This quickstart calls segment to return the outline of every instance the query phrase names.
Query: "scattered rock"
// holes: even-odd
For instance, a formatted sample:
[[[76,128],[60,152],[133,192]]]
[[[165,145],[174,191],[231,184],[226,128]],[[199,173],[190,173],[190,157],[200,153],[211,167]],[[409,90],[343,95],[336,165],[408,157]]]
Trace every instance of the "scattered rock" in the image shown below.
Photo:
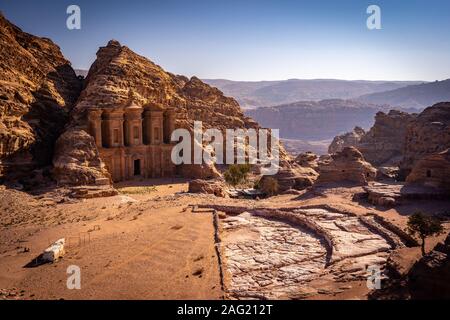
[[[311,168],[315,170],[317,170],[318,166],[318,159],[319,157],[315,154],[311,152],[305,152],[307,153],[302,153],[298,155],[295,159],[295,163],[296,163],[303,167]]]
[[[92,186],[78,186],[80,187],[75,187],[71,188],[71,191],[70,196],[77,199],[87,199],[105,197],[115,196],[118,195],[118,191],[114,188],[110,186],[102,186],[98,187]],[[131,201],[127,200],[126,203],[130,202]]]

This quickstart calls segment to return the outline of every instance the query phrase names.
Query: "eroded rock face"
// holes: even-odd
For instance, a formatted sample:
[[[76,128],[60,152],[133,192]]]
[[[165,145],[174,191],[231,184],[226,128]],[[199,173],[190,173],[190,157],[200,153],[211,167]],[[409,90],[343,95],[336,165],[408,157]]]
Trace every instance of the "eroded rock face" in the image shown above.
[[[419,184],[428,187],[432,187],[450,192],[450,149],[426,156],[417,162],[408,176],[406,180],[406,184]]]
[[[55,141],[61,132],[68,119],[68,114],[77,99],[81,87],[81,83],[76,76],[69,62],[65,59],[57,45],[47,38],[40,38],[24,32],[9,22],[0,14],[0,53],[1,57],[0,66],[0,178],[13,179],[26,178],[32,169],[50,164]]]
[[[394,254],[389,258],[387,270],[390,276],[385,283],[383,283],[382,290],[376,290],[371,293],[370,297],[374,299],[418,299],[422,300],[429,299],[450,299],[450,236],[449,234],[443,243],[438,243],[432,251],[422,257],[418,257],[416,262],[405,263],[399,254]]]
[[[331,156],[327,159],[323,159],[319,164],[319,169],[320,174],[316,182],[318,184],[340,182],[350,182],[362,185],[366,185],[368,181],[372,181],[376,179],[377,171],[372,165],[366,161],[361,153],[355,147],[346,147],[340,152]]]
[[[318,168],[318,161],[319,157],[315,154],[311,152],[305,152],[307,153],[302,153],[297,156],[294,161],[301,166],[311,168],[315,170]]]
[[[76,128],[70,128],[57,140],[55,151],[55,157],[53,174],[60,185],[85,185],[100,184],[97,182],[107,179],[107,183],[110,184],[110,176],[103,163],[96,148],[94,138],[83,130]]]
[[[331,154],[341,151],[348,146],[354,146],[363,154],[366,161],[376,166],[398,166],[402,158],[405,146],[406,132],[409,124],[415,119],[416,115],[396,110],[392,110],[387,113],[382,112],[378,112],[375,117],[375,122],[371,129],[365,133],[363,129],[357,127],[351,132],[335,137],[329,148]]]
[[[301,284],[316,277],[324,272],[327,251],[316,236],[306,229],[293,227],[285,222],[267,219],[246,213],[244,213],[236,217],[229,217],[222,220],[223,230],[225,234],[222,244],[224,252],[224,258],[226,265],[226,271],[229,281],[227,287],[227,293],[233,298],[248,299],[263,298],[284,299],[296,294]]]
[[[263,183],[264,179],[271,178],[275,179],[278,183],[278,192],[281,193],[290,189],[302,190],[313,185],[317,178],[318,174],[315,170],[310,167],[301,166],[295,162],[291,163],[286,162],[281,165],[278,171],[275,175],[270,175],[264,176],[260,179]]]
[[[210,87],[194,76],[190,79],[183,76],[174,75],[166,71],[146,58],[138,55],[128,48],[116,41],[112,40],[106,46],[99,49],[96,60],[90,69],[85,81],[85,87],[81,94],[73,113],[70,128],[87,131],[86,109],[94,107],[105,110],[123,107],[128,101],[131,92],[133,92],[133,100],[136,105],[155,104],[161,105],[163,111],[168,108],[175,109],[176,128],[183,128],[192,132],[194,120],[203,121],[203,130],[214,128],[221,130],[243,128],[259,128],[258,123],[243,115],[238,103],[232,98],[226,97],[216,88]],[[213,178],[220,175],[216,169],[210,166],[184,165],[177,169],[179,174],[191,178]],[[54,161],[60,163],[59,157],[65,157],[64,153],[59,153]],[[77,154],[76,150],[70,150],[66,148],[65,153]],[[287,157],[285,151],[281,148],[280,153],[282,157]],[[95,147],[90,144],[82,147],[84,149]],[[71,180],[68,176],[65,180]],[[59,179],[63,179],[60,174]]]
[[[376,221],[373,216],[359,216],[316,208],[293,208],[289,210],[265,209],[257,209],[227,217],[221,221],[222,230],[221,245],[224,256],[225,286],[226,293],[232,298],[245,299],[251,298],[266,299],[296,299],[320,292],[323,288],[323,283],[320,285],[314,284],[314,280],[320,279],[327,283],[367,279],[367,266],[376,266],[383,269],[391,249],[406,247],[402,238]]]
[[[335,137],[330,145],[328,149],[328,153],[333,154],[340,152],[346,147],[354,146],[356,147],[361,139],[365,134],[366,133],[363,129],[359,127],[355,127],[352,131]]]
[[[225,185],[222,181],[214,180],[208,180],[196,179],[190,181],[189,184],[188,192],[192,193],[196,193],[213,194],[216,196],[221,197],[226,197],[227,195],[227,189]]]
[[[362,136],[357,146],[358,150],[362,153],[367,161],[376,166],[398,165],[402,158],[405,146],[406,132],[409,124],[415,119],[416,115],[396,110],[392,110],[388,113],[378,112],[375,117],[375,124],[366,134]]]
[[[369,202],[370,202],[376,205],[387,206],[393,206],[400,202],[404,201],[408,199],[419,200],[446,199],[448,195],[446,191],[438,188],[416,184],[392,183],[385,184],[385,183],[373,182],[363,188],[367,192]]]
[[[410,270],[408,276],[408,284],[412,299],[446,299],[450,298],[450,235],[448,235],[444,243],[439,244],[428,254],[419,260]]]
[[[430,155],[438,153],[450,148],[450,102],[445,102],[436,104],[431,107],[427,108],[421,113],[417,117],[414,121],[410,123],[407,129],[403,161],[401,163],[400,167],[404,177],[408,176],[416,163],[420,160]]]

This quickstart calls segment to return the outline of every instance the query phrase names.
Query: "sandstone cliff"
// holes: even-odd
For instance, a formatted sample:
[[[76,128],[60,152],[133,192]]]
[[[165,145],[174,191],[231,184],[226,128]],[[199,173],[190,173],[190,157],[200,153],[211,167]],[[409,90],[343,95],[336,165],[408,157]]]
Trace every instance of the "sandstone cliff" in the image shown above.
[[[190,79],[164,71],[161,67],[144,57],[138,55],[128,48],[116,41],[112,40],[106,46],[99,49],[96,60],[91,67],[85,81],[85,86],[72,113],[70,132],[65,135],[63,139],[70,139],[69,135],[73,135],[73,139],[80,135],[79,131],[87,131],[86,109],[91,107],[112,108],[122,107],[128,101],[130,91],[134,92],[133,98],[135,103],[142,105],[146,103],[154,103],[160,105],[164,108],[174,108],[176,115],[176,127],[192,130],[194,120],[203,121],[203,129],[214,127],[218,129],[259,128],[257,123],[243,114],[238,103],[232,98],[224,96],[221,91],[204,83],[194,76]],[[80,181],[94,182],[94,178],[102,175],[101,166],[90,166],[85,173],[83,166],[75,165],[83,161],[72,157],[73,164],[72,168],[78,170],[79,179],[71,179],[65,175],[62,159],[71,159],[66,153],[77,154],[69,148],[77,144],[70,144],[64,148],[59,148],[54,158],[56,177],[59,182],[72,180],[75,185]],[[188,166],[178,172],[192,177],[205,178],[218,176],[216,170],[203,166]],[[84,141],[94,147],[93,139]],[[285,150],[280,150],[281,157],[286,158]],[[100,159],[92,159],[91,163],[99,163]],[[94,151],[91,156],[98,157]],[[81,149],[88,149],[85,145]]]
[[[336,136],[328,148],[328,153],[330,154],[334,154],[338,152],[341,152],[345,147],[349,147],[352,146],[357,147],[362,137],[366,134],[365,130],[360,127],[356,126],[351,132],[348,132],[344,134]]]
[[[0,160],[0,179],[15,179],[28,177],[33,169],[50,164],[55,141],[61,132],[68,118],[68,113],[78,97],[81,85],[70,64],[63,56],[58,46],[48,39],[34,36],[24,32],[9,22],[0,14]]]
[[[357,147],[362,153],[367,161],[376,166],[389,165],[398,165],[402,158],[402,155],[405,145],[407,126],[414,120],[416,116],[415,114],[411,114],[396,110],[392,110],[387,113],[382,112],[376,113],[374,126],[364,135],[361,138],[357,146]]]
[[[407,128],[403,160],[400,166],[403,176],[406,177],[411,171],[416,162],[431,154],[435,154],[450,148],[450,102],[437,103],[431,107],[426,108],[423,112],[419,114],[415,120],[411,122]]]
[[[340,136],[335,137],[329,148],[329,153],[335,153],[342,150],[345,146],[354,146],[362,153],[367,161],[376,166],[398,166],[403,157],[403,151],[405,147],[406,133],[408,126],[415,117],[415,114],[410,114],[396,110],[392,110],[387,113],[382,112],[378,112],[375,117],[375,123],[369,131],[365,132],[361,129],[357,127],[351,132]]]
[[[316,182],[316,184],[330,183],[346,181],[360,185],[366,185],[368,181],[372,181],[376,179],[377,171],[372,165],[366,161],[361,153],[355,147],[345,147],[342,151],[332,155],[328,159],[324,159],[319,162],[319,176]]]
[[[428,155],[417,161],[413,167],[411,173],[408,175],[406,180],[407,184],[417,184],[442,190],[445,190],[450,193],[450,149],[441,152]]]
[[[416,299],[420,300],[435,299],[450,299],[450,234],[448,234],[445,240],[437,244],[434,249],[422,257],[418,257],[417,261],[412,260],[411,263],[400,254],[394,252],[389,258],[386,269],[387,279],[384,281],[381,289],[372,291],[369,296],[370,299],[392,300],[399,299]]]

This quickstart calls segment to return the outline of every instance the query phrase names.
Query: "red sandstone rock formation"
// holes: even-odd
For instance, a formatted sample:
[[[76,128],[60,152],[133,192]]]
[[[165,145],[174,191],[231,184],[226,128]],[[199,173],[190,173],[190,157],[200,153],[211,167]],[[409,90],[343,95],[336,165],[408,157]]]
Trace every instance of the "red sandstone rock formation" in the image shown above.
[[[299,165],[303,167],[311,168],[315,170],[319,169],[318,168],[318,163],[319,157],[315,154],[311,152],[305,152],[307,153],[302,153],[297,156],[294,161]]]
[[[406,139],[404,151],[404,157],[400,167],[404,177],[408,175],[418,161],[429,155],[435,154],[450,148],[450,102],[437,103],[431,107],[427,108],[421,113],[417,117],[414,121],[409,124],[406,134]]]
[[[434,154],[428,155],[416,162],[411,172],[406,179],[407,184],[418,184],[429,187],[433,187],[442,190],[446,190],[450,193],[450,149]]]
[[[450,233],[443,243],[438,243],[433,250],[424,257],[421,258],[411,269],[408,274],[408,288],[412,299],[450,299]]]
[[[368,181],[373,181],[376,177],[377,171],[370,163],[366,162],[362,154],[355,147],[346,147],[340,152],[331,156],[330,158],[319,162],[319,168],[318,170],[320,174],[316,182],[316,184],[330,183],[347,181],[362,185],[366,185]]]
[[[398,165],[402,158],[403,151],[405,146],[405,138],[408,125],[415,119],[416,115],[396,110],[392,110],[386,114],[382,112],[378,112],[375,118],[375,124],[366,134],[362,136],[357,146],[367,161],[376,166],[387,166]]]
[[[318,173],[313,169],[311,167],[301,166],[295,162],[291,163],[286,162],[281,165],[279,169],[277,174],[269,176],[264,176],[260,179],[263,184],[265,179],[270,178],[277,180],[278,184],[278,192],[281,193],[291,189],[301,190],[306,188],[312,186],[318,177]]]
[[[74,128],[70,128],[61,135],[57,141],[55,151],[58,156],[54,162],[54,176],[60,185],[80,185],[103,184],[110,184],[110,175],[106,169],[104,164],[101,160],[93,137],[84,131]]]
[[[213,180],[208,180],[194,179],[196,180],[191,180],[189,183],[189,187],[188,192],[193,193],[213,194],[218,197],[226,197],[228,196],[227,189],[224,182],[223,181]]]
[[[216,88],[211,87],[195,77],[189,79],[183,76],[178,76],[167,72],[146,58],[138,55],[125,46],[121,46],[117,41],[111,40],[106,47],[101,47],[97,54],[97,59],[92,66],[85,80],[85,86],[74,109],[69,132],[65,136],[66,140],[71,135],[73,139],[83,134],[79,131],[89,132],[92,136],[92,125],[88,125],[87,111],[93,108],[109,113],[126,111],[130,104],[141,106],[146,110],[147,106],[159,105],[163,114],[170,109],[174,110],[176,122],[174,128],[186,128],[192,132],[194,120],[203,122],[203,129],[214,128],[221,130],[243,128],[259,128],[258,124],[250,118],[244,116],[237,102],[232,98],[226,97]],[[83,146],[73,143],[66,148],[59,149],[54,158],[55,171],[60,173],[56,176],[59,182],[65,181],[65,183],[89,180],[94,176],[103,175],[98,165],[101,161],[96,152],[89,153],[94,156],[92,163],[97,164],[92,167],[88,162],[81,166],[74,166],[81,178],[75,178],[76,174],[72,171],[69,177],[63,177],[65,171],[62,159],[67,158],[67,154],[77,154],[69,147],[85,149],[92,147],[92,141],[86,141],[90,146]],[[191,178],[213,178],[219,176],[218,172],[211,166],[186,165],[178,169],[178,173]],[[119,168],[114,168],[115,172],[125,170],[128,174],[120,173],[121,178],[129,176],[130,167],[121,163]],[[115,122],[115,116],[103,113],[103,117]],[[283,159],[287,157],[285,151],[281,147],[280,154]],[[74,159],[74,163],[82,163],[83,154],[80,159]],[[93,125],[102,132],[102,124]],[[168,162],[166,149],[163,161]],[[103,149],[102,143],[97,143],[97,148]],[[102,119],[100,114],[97,122],[101,123]],[[169,133],[164,130],[165,140]],[[100,156],[107,151],[101,149]],[[133,92],[131,102],[129,92]],[[158,174],[163,174],[165,170],[160,170]],[[120,138],[119,144],[124,145]],[[119,132],[120,137],[125,133]],[[112,139],[110,134],[107,139]],[[170,142],[164,141],[165,145]]]
[[[357,126],[352,132],[339,136],[335,137],[329,148],[329,153],[335,153],[341,151],[344,147],[351,146],[356,147],[364,156],[367,161],[376,166],[397,166],[402,159],[403,151],[405,147],[406,133],[408,126],[415,117],[415,115],[396,110],[392,110],[388,113],[378,112],[375,117],[375,122],[371,129],[367,132]]]
[[[13,179],[27,177],[34,168],[50,164],[55,141],[61,132],[68,118],[68,114],[76,100],[81,88],[81,84],[67,60],[63,56],[58,46],[46,38],[40,38],[26,33],[6,20],[0,12],[0,160],[0,178],[9,178]]]
[[[450,299],[450,233],[444,241],[437,244],[432,251],[414,262],[406,263],[404,257],[400,254],[396,252],[392,253],[388,261],[385,273],[388,277],[383,283],[381,290],[375,290],[370,293],[369,298],[374,299],[390,300],[399,299],[417,299],[421,300],[428,299]]]
[[[346,147],[348,147],[352,146],[356,147],[361,139],[365,134],[366,132],[361,128],[357,126],[352,131],[335,137],[332,142],[328,148],[328,153],[333,154],[340,152]]]

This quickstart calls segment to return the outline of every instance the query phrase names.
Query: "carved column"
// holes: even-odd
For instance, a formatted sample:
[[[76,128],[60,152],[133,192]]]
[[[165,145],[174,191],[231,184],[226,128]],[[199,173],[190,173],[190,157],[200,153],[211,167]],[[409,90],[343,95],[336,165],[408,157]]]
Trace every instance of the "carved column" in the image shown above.
[[[169,144],[171,143],[170,139],[173,131],[175,130],[176,118],[175,111],[173,108],[169,108],[164,114],[164,143]]]
[[[88,119],[89,133],[94,137],[97,147],[101,148],[102,146],[102,120],[101,118],[103,110],[99,109],[93,108],[88,110]]]
[[[144,106],[145,111],[144,114],[144,127],[145,135],[144,135],[146,143],[153,144],[151,145],[159,144],[163,143],[163,138],[164,140],[163,133],[164,135],[163,126],[163,118],[164,108],[160,104],[154,103],[150,103]]]
[[[107,145],[109,147],[119,147],[124,146],[124,139],[123,124],[124,120],[123,116],[124,114],[123,109],[113,109],[111,110],[105,110],[104,117]]]
[[[144,112],[143,125],[143,143],[147,145],[151,144],[151,111],[146,109]]]
[[[143,109],[137,106],[133,106],[125,109],[125,131],[126,129],[125,136],[125,145],[130,146],[134,146],[141,145],[143,142],[142,118]]]
[[[152,118],[151,125],[151,133],[152,131],[151,140],[151,144],[162,144],[163,142],[163,112],[161,111],[152,110],[151,113],[151,120]]]

